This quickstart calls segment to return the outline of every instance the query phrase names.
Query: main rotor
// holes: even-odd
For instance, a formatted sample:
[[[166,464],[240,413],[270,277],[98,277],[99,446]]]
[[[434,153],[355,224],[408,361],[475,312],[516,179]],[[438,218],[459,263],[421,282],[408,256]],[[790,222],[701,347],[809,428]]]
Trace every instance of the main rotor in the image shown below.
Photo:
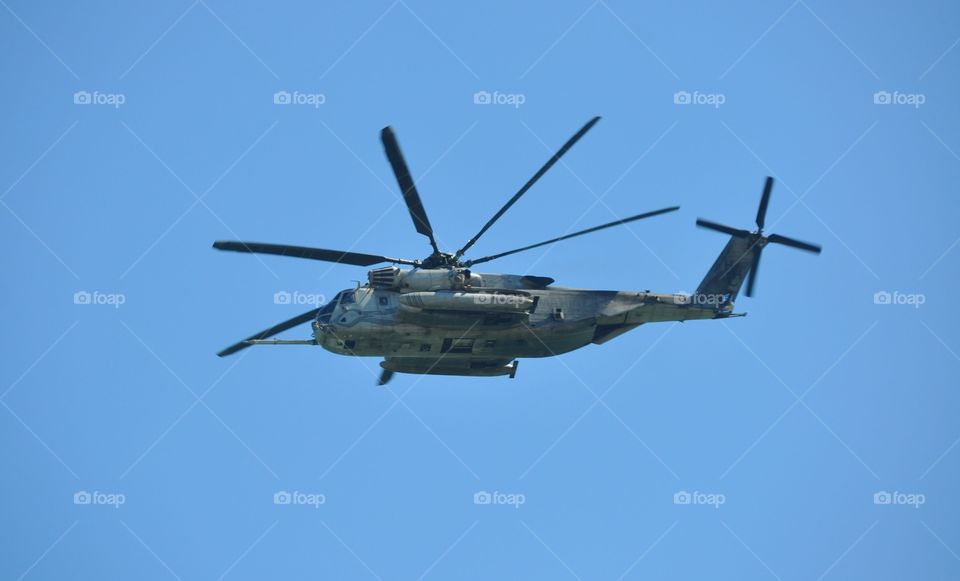
[[[417,232],[427,237],[433,252],[423,259],[417,260],[362,253],[278,244],[234,241],[216,241],[213,246],[218,249],[239,252],[271,254],[361,266],[367,266],[385,262],[408,265],[426,269],[439,269],[468,268],[474,265],[593,232],[666,213],[676,211],[680,207],[674,206],[632,216],[527,246],[470,260],[463,260],[464,254],[558,161],[599,121],[601,117],[594,117],[561,146],[547,161],[484,225],[481,229],[460,248],[454,252],[444,252],[439,247],[413,178],[392,128],[388,126],[381,131],[381,140],[388,160],[398,183],[401,193]]]

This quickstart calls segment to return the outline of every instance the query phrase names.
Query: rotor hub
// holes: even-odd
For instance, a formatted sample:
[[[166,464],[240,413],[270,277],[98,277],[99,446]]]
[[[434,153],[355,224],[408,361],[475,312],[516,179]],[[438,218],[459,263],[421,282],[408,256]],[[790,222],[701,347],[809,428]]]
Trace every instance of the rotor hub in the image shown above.
[[[436,252],[424,259],[421,263],[421,268],[454,268],[459,266],[460,264],[455,255],[451,253],[440,252]]]

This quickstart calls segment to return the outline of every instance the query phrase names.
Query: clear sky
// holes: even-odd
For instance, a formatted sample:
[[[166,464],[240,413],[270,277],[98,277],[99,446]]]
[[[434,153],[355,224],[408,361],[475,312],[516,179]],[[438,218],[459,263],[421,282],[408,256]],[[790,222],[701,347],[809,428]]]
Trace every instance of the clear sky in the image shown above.
[[[18,579],[620,579],[957,579],[960,575],[959,333],[952,300],[960,269],[958,242],[960,8],[953,2],[625,2],[447,2],[378,0],[352,3],[183,1],[149,3],[1,1],[0,182],[3,268],[0,390],[0,577]],[[726,240],[693,224],[698,216],[750,229],[766,174],[776,176],[767,230],[824,245],[819,257],[775,245],[766,250],[755,297],[738,300],[739,319],[644,326],[611,342],[556,358],[522,361],[516,379],[397,376],[387,389],[374,387],[378,360],[342,358],[311,347],[257,347],[227,360],[214,357],[219,348],[312,307],[274,303],[274,293],[289,292],[309,303],[366,279],[364,268],[214,252],[213,239],[260,240],[423,258],[430,246],[413,230],[377,136],[382,126],[394,126],[442,246],[457,249],[573,133],[595,114],[604,119],[475,246],[476,257],[676,203],[681,211],[484,265],[495,271],[553,276],[562,286],[669,292],[694,290]],[[306,338],[306,326],[283,335]],[[293,103],[273,103],[282,90]]]

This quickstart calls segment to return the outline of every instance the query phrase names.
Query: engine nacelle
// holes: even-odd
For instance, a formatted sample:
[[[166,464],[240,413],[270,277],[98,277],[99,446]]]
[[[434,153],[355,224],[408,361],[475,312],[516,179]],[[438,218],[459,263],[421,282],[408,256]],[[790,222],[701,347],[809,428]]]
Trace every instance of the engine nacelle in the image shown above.
[[[368,279],[371,287],[398,290],[402,292],[414,291],[457,290],[468,288],[477,288],[483,286],[483,280],[481,276],[463,268],[448,269],[444,268],[426,269],[419,268],[411,269],[401,269],[397,267],[385,267],[368,271]]]
[[[399,277],[402,271],[400,268],[393,266],[387,267],[379,268],[368,271],[368,281],[371,287],[378,288],[390,289],[397,288],[399,281]]]

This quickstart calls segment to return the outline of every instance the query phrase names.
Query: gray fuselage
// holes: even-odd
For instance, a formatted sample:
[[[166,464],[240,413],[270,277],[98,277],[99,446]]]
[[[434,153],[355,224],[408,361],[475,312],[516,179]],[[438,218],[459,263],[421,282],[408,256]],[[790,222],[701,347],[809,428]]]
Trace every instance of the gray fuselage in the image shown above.
[[[449,287],[440,282],[421,289],[383,288],[367,285],[340,292],[319,314],[313,324],[314,337],[320,346],[340,355],[385,357],[384,368],[410,372],[428,372],[480,375],[507,374],[511,360],[518,358],[553,356],[574,350],[592,343],[602,343],[644,323],[716,318],[728,315],[724,305],[698,304],[687,295],[644,292],[585,290],[549,286],[550,279],[514,275],[472,274],[472,279],[483,286]]]

